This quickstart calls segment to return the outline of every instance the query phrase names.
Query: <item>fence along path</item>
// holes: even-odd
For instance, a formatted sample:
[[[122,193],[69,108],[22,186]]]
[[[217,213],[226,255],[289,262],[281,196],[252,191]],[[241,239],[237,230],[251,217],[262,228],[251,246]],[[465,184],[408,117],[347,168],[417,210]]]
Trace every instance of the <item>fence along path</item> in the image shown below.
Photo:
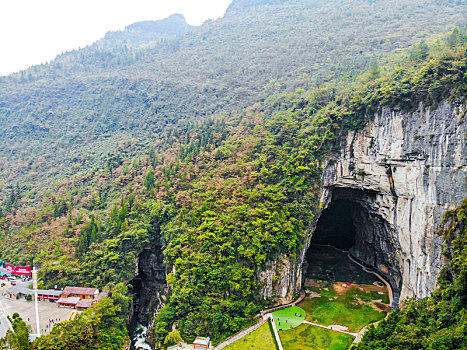
[[[218,350],[222,349],[236,341],[251,333],[263,325],[267,322],[268,322],[268,318],[265,318],[260,321],[254,325],[235,334],[217,345],[214,349],[214,350]]]

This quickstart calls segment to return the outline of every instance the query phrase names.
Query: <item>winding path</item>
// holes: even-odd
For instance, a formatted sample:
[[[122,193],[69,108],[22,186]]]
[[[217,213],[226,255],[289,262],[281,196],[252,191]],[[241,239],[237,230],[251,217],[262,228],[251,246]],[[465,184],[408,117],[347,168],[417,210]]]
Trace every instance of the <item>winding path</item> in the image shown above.
[[[386,286],[387,287],[390,301],[389,305],[391,305],[392,306],[394,298],[393,295],[393,290],[389,282],[388,282],[380,275],[374,271],[371,270],[366,267],[356,260],[350,253],[351,252],[347,252],[347,255],[350,260],[361,267],[365,272],[370,273],[374,275],[383,282]]]
[[[273,329],[276,341],[278,346],[278,350],[283,350],[283,348],[278,331],[275,323],[273,320],[273,318],[272,313],[267,313],[268,317],[271,321],[271,322]]]
[[[233,335],[217,345],[213,350],[220,350],[258,329],[270,319],[271,321],[274,333],[279,350],[283,350],[283,348],[278,331],[272,317],[272,312],[293,306],[295,306],[306,298],[306,292],[302,288],[299,298],[292,303],[270,308],[266,310],[262,310],[260,314],[258,314],[253,318],[262,318],[262,320],[254,325],[247,328]],[[374,275],[385,284],[388,290],[388,291],[391,306],[394,300],[391,284],[376,272],[369,269],[358,261],[348,252],[344,251],[332,246],[329,246],[335,249],[347,254],[348,258],[353,262],[358,265],[366,272]],[[354,333],[345,331],[343,326],[335,325],[326,326],[310,322],[305,320],[303,323],[354,336],[355,338],[353,343],[358,343],[361,339],[368,325],[364,327],[358,332]],[[378,321],[373,324],[379,323]]]
[[[240,339],[254,331],[263,325],[268,321],[268,318],[263,318],[262,320],[254,325],[247,328],[233,335],[217,345],[214,349],[214,350],[218,350],[222,349],[236,341]]]
[[[356,337],[358,336],[359,332],[357,333],[348,332],[342,329],[343,328],[348,328],[346,327],[341,326],[337,325],[334,325],[326,326],[310,322],[311,321],[304,320],[303,323],[308,324],[319,327],[342,333],[348,334],[353,336]]]

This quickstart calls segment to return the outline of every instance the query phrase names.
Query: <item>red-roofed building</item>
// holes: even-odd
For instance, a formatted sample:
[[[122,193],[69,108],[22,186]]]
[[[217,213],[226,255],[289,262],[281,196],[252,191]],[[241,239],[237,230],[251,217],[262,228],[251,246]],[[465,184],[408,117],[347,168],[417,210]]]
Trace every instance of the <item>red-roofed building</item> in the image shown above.
[[[91,307],[95,301],[96,300],[86,299],[80,299],[76,305],[77,306],[75,306],[78,311],[82,311],[86,309]]]
[[[208,337],[200,337],[198,336],[193,343],[193,346],[195,350],[208,350],[210,346],[210,338]]]
[[[68,307],[72,307],[72,308],[76,307],[77,303],[81,300],[79,297],[71,297],[69,298],[60,298],[57,302],[59,306]]]
[[[90,300],[97,298],[99,294],[99,290],[96,288],[71,287],[70,287],[66,287],[61,294],[61,298],[76,297],[77,297],[81,299],[92,299]]]

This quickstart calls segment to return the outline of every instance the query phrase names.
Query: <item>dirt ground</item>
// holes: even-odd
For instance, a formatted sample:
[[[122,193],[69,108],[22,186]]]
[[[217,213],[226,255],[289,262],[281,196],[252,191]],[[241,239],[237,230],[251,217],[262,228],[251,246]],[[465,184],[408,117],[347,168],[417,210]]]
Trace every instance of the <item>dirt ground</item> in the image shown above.
[[[391,308],[390,306],[382,303],[378,301],[373,301],[372,305],[376,310],[386,312],[390,312]]]
[[[333,287],[336,292],[337,293],[341,295],[346,294],[350,289],[357,288],[357,286],[353,285],[348,286],[344,287],[342,286],[342,282],[338,282],[334,284],[333,283]]]
[[[361,285],[357,284],[352,284],[349,286],[343,287],[343,283],[342,282],[338,282],[333,284],[333,287],[336,292],[337,293],[342,295],[343,294],[352,289],[358,289],[365,292],[380,292],[386,294],[388,294],[388,289],[384,286],[382,287],[374,285],[362,284]]]
[[[327,282],[323,280],[307,279],[306,278],[304,286],[307,287],[314,287],[321,288],[327,284]]]

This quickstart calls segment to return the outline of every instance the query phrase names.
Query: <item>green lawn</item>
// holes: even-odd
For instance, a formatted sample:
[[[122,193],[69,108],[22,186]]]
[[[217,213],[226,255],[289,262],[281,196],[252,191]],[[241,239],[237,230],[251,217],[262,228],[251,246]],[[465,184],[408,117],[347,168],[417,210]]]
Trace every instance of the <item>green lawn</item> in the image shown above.
[[[357,332],[364,326],[382,319],[386,316],[386,312],[381,312],[374,309],[368,305],[357,304],[345,299],[331,301],[328,297],[319,297],[321,298],[306,299],[299,304],[307,313],[307,320],[316,323],[327,326],[334,324],[333,323],[349,327],[349,332]]]
[[[291,307],[276,311],[272,313],[275,324],[278,330],[286,330],[297,327],[305,320],[306,314],[304,310],[296,306]]]
[[[277,346],[276,343],[270,322],[268,322],[253,332],[224,348],[224,349],[229,350],[245,350],[249,349],[260,350],[277,350]]]
[[[322,297],[314,298],[307,298],[298,305],[307,312],[307,320],[316,323],[327,326],[334,324],[333,323],[349,327],[349,332],[356,332],[366,325],[383,319],[387,313],[375,310],[371,305],[360,304],[356,302],[356,297],[366,301],[377,299],[382,299],[385,301],[389,297],[375,293],[368,293],[362,292],[357,289],[352,289],[342,295],[337,293],[332,286],[332,282],[326,285],[327,289],[312,287],[310,289],[320,294]],[[328,300],[337,297],[337,300]]]
[[[303,324],[291,330],[280,332],[280,337],[284,350],[348,350],[354,338],[352,336],[342,333],[337,332],[306,324]]]

